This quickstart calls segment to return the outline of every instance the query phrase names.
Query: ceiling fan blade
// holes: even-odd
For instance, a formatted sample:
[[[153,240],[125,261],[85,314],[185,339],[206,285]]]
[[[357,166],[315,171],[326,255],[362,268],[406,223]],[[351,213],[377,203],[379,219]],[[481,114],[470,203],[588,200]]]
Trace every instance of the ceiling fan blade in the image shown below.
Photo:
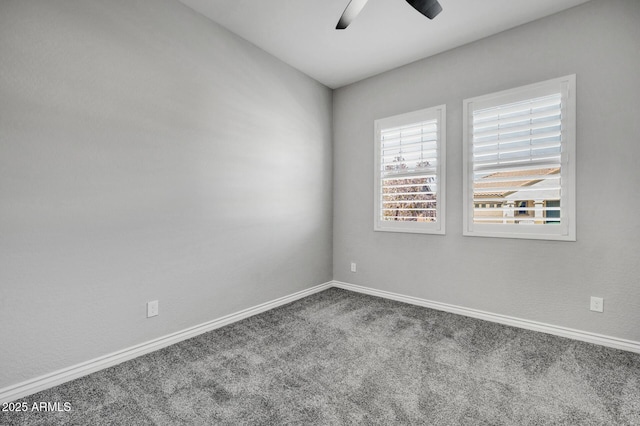
[[[351,0],[345,9],[341,17],[336,26],[336,29],[344,29],[355,19],[367,2],[369,0]]]
[[[409,4],[422,14],[430,19],[434,19],[443,9],[437,0],[406,0]]]

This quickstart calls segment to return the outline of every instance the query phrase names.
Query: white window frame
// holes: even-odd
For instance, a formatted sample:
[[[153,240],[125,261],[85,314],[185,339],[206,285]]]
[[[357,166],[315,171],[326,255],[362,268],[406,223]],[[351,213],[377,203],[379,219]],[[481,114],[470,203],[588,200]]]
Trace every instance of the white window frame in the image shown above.
[[[576,75],[570,75],[563,77],[504,91],[463,100],[463,235],[471,236],[552,240],[567,241],[576,241]],[[561,157],[560,162],[561,224],[504,224],[474,223],[473,144],[473,111],[540,97],[560,92],[561,98]]]
[[[385,118],[375,120],[374,126],[375,134],[375,157],[374,162],[375,166],[374,197],[374,231],[380,231],[445,235],[445,202],[446,180],[446,105],[441,105],[433,107]],[[382,208],[382,188],[381,181],[382,177],[381,154],[381,132],[386,129],[407,125],[437,119],[437,144],[436,189],[436,220],[431,222],[389,221],[381,220]]]

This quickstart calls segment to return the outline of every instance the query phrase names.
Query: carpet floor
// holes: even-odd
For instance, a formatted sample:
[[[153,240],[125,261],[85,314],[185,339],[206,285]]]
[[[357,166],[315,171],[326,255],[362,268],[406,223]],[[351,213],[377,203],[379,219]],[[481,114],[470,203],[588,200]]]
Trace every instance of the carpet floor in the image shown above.
[[[640,355],[333,288],[292,303],[28,397],[16,402],[70,402],[71,411],[54,412],[0,413],[1,425],[289,425],[397,424],[464,425],[640,425]]]

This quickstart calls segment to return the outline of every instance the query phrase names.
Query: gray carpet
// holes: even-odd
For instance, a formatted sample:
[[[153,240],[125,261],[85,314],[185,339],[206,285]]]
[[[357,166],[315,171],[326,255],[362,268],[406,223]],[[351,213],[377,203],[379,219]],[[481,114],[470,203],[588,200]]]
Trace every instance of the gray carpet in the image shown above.
[[[266,425],[305,424],[338,425],[342,424],[523,425],[598,425],[617,424],[640,425],[640,355],[505,326],[337,289],[323,292],[21,400],[31,404],[35,401],[71,402],[71,412],[0,413],[0,425],[99,425],[262,424]]]

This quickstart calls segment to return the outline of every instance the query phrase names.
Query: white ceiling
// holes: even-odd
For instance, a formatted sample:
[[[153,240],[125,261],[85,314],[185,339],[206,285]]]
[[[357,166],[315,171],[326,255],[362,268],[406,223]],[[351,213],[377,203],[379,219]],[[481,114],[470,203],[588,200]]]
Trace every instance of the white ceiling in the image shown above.
[[[181,2],[280,59],[331,88],[337,88],[397,67],[462,45],[586,2],[589,0],[439,0],[444,10],[433,20],[427,19],[403,0],[370,0],[356,19],[346,30],[335,30],[335,25],[350,0],[180,0]]]

